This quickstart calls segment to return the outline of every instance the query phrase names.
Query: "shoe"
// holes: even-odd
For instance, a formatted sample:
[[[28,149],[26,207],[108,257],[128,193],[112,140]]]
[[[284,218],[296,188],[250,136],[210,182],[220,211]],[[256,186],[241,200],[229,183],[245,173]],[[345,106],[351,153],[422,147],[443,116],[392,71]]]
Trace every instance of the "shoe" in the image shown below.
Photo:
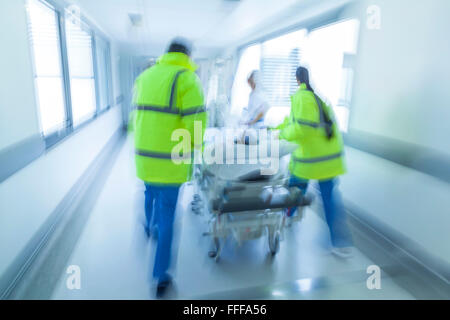
[[[158,228],[155,226],[151,228],[149,234],[149,239],[150,237],[153,241],[157,241],[158,239]]]
[[[147,238],[148,239],[157,240],[158,236],[157,228],[154,227],[152,228],[151,229],[145,226],[144,227],[145,234]]]
[[[145,225],[143,225],[143,226],[147,239],[151,239],[152,240],[157,241],[158,237],[158,230],[156,226],[154,226],[150,228]]]
[[[331,252],[335,255],[341,258],[348,259],[346,258],[350,258],[353,256],[353,252],[352,247],[340,247],[342,248],[337,247],[333,247],[332,251]]]
[[[159,299],[163,297],[166,293],[168,288],[172,283],[172,279],[170,277],[169,279],[162,281],[159,282],[157,286],[156,295],[157,298]]]
[[[285,212],[285,227],[290,228],[292,225],[294,220],[294,215],[296,214],[297,208],[288,208],[284,210]]]
[[[293,224],[293,219],[294,217],[292,216],[290,216],[286,218],[286,228],[291,228]]]
[[[144,226],[144,230],[147,238],[150,238],[151,234],[150,235],[150,231],[148,227]]]

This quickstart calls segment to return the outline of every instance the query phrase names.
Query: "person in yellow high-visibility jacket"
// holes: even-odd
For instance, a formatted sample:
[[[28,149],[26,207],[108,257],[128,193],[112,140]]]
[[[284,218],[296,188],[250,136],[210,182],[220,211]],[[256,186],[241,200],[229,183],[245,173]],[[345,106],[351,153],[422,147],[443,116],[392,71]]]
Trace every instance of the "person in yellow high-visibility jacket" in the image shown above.
[[[161,56],[155,65],[144,71],[137,79],[135,83],[134,104],[136,108],[133,116],[134,126],[135,158],[137,177],[144,181],[146,189],[145,194],[146,230],[148,235],[157,237],[157,245],[153,275],[157,282],[157,296],[162,296],[173,279],[168,273],[170,262],[174,218],[180,186],[191,179],[192,163],[194,148],[201,147],[206,126],[207,115],[204,105],[204,95],[200,80],[195,73],[196,65],[190,58],[191,50],[191,44],[186,39],[176,38],[169,46],[167,53]],[[190,141],[182,140],[190,137]]]
[[[298,148],[292,153],[289,167],[291,174],[290,185],[298,187],[305,194],[309,180],[318,180],[326,218],[329,229],[333,248],[332,252],[341,257],[350,257],[352,244],[351,235],[346,222],[345,212],[337,188],[337,177],[345,173],[344,152],[342,138],[334,119],[332,108],[326,105],[314,92],[310,84],[308,70],[303,67],[299,67],[296,72],[297,81],[300,89],[291,97],[291,109],[290,116],[286,118],[283,124],[278,127],[280,139],[284,139],[298,144]],[[291,209],[287,212],[289,217],[296,211]]]

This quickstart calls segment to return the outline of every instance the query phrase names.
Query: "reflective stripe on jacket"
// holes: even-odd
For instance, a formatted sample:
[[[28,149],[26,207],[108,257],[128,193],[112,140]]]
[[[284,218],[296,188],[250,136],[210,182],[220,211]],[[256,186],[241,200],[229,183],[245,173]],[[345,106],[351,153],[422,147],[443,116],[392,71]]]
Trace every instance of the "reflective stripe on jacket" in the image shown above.
[[[289,118],[286,118],[283,124],[277,128],[281,130],[279,138],[297,143],[298,147],[291,156],[290,167],[291,173],[295,176],[304,179],[323,180],[330,179],[345,173],[345,169],[342,137],[335,122],[333,125],[333,137],[328,139],[322,122],[314,93],[306,89],[306,85],[302,84],[299,89],[291,98],[291,112]],[[323,109],[328,114],[330,118],[334,119],[333,112],[331,108],[319,100],[322,104]]]
[[[179,145],[182,139],[173,141],[172,136],[176,129],[186,129],[189,133],[191,141],[181,152],[183,158],[191,158],[194,142],[201,145],[206,125],[206,114],[203,91],[200,81],[195,72],[196,67],[189,57],[181,53],[167,53],[158,59],[157,64],[143,72],[136,80],[134,103],[136,107],[134,118],[135,144],[135,157],[137,176],[146,182],[158,184],[173,184],[178,185],[190,180],[191,176],[192,165],[184,163],[178,164],[172,160],[171,154],[175,146]],[[201,121],[201,131],[197,133],[199,141],[194,141],[194,121]]]

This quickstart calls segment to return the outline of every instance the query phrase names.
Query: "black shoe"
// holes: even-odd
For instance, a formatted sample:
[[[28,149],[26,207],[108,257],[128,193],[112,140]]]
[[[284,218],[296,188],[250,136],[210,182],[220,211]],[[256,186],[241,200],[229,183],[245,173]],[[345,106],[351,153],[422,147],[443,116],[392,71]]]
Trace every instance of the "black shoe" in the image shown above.
[[[165,280],[158,283],[157,287],[156,296],[158,299],[163,297],[167,291],[168,287],[172,284],[172,279],[170,278],[167,280]]]
[[[148,229],[145,225],[144,228],[144,230],[147,238],[150,238],[151,234],[150,233],[149,227]]]
[[[148,228],[148,227],[144,225],[145,235],[146,233],[147,238],[152,240],[157,241],[158,237],[158,232],[157,227]]]

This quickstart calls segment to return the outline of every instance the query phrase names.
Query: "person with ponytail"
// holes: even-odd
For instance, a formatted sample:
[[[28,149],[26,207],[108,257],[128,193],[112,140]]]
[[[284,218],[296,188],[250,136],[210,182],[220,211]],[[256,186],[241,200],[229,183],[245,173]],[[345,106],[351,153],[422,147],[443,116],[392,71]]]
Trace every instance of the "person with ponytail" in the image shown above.
[[[329,228],[333,253],[343,258],[350,257],[352,252],[352,237],[346,222],[346,216],[338,189],[338,177],[346,172],[344,157],[344,151],[342,138],[334,118],[332,108],[326,105],[314,91],[310,83],[309,71],[304,67],[299,67],[296,71],[296,77],[299,89],[291,98],[291,107],[290,116],[286,118],[283,124],[278,127],[279,133],[279,138],[296,143],[298,147],[291,156],[289,168],[291,174],[290,186],[297,187],[305,194],[309,181],[314,180],[318,181],[321,196],[327,224]],[[297,208],[291,208],[286,212],[289,220],[295,213]]]

